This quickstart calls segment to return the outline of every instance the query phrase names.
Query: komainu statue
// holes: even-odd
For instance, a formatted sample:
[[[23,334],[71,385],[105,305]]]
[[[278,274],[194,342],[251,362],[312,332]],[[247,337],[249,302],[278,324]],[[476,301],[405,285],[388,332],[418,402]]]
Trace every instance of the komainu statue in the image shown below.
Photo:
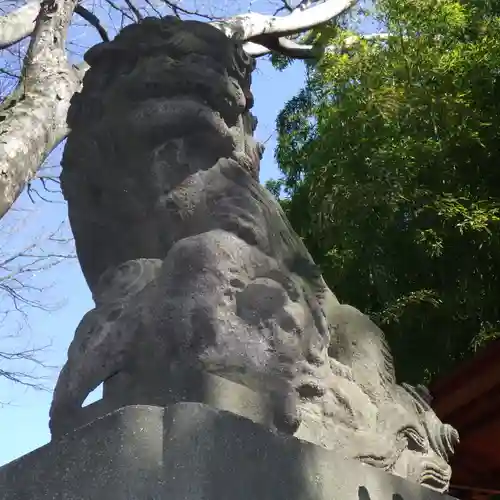
[[[81,266],[95,301],[95,308],[86,314],[77,329],[57,384],[51,409],[51,430],[55,437],[81,424],[82,404],[90,392],[104,382],[103,403],[109,408],[135,404],[166,404],[191,398],[206,402],[201,386],[206,376],[219,379],[259,396],[269,415],[266,425],[275,432],[293,435],[438,490],[447,490],[451,473],[448,460],[459,437],[454,429],[441,423],[432,410],[426,389],[396,384],[393,361],[382,332],[366,315],[348,305],[341,304],[326,284],[300,238],[295,234],[279,205],[258,180],[261,147],[252,137],[257,121],[252,115],[251,73],[256,63],[246,51],[241,37],[229,35],[219,26],[172,18],[148,19],[124,28],[114,41],[95,46],[85,55],[89,68],[81,92],[74,96],[67,120],[71,129],[65,150],[61,180]]]

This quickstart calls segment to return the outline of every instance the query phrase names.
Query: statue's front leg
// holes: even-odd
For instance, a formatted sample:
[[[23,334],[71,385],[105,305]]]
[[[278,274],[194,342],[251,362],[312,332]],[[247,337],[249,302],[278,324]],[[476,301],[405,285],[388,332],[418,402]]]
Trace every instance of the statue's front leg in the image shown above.
[[[62,369],[55,387],[52,402],[49,413],[50,420],[49,425],[53,434],[56,429],[65,421],[72,420],[77,412],[79,411],[88,395],[100,384],[101,374],[96,372],[92,381],[86,377],[82,378],[78,372],[71,364],[66,363]]]
[[[170,346],[170,363],[197,366],[203,370],[237,382],[254,390],[267,392],[275,426],[281,432],[293,435],[300,423],[297,394],[292,384],[293,374],[298,360],[302,355],[302,349],[296,346],[300,319],[287,316],[287,322],[283,319],[284,309],[291,300],[278,276],[282,274],[276,261],[228,231],[214,230],[183,239],[171,249],[164,263],[158,284],[154,317],[161,342]],[[292,351],[284,356],[283,351]]]
[[[124,368],[129,355],[137,348],[134,342],[136,335],[142,324],[141,306],[143,302],[141,294],[147,286],[157,277],[163,261],[156,259],[135,259],[121,264],[115,268],[111,268],[101,275],[95,296],[97,307],[87,313],[78,326],[68,351],[68,359],[61,372],[55,387],[52,405],[50,411],[51,425],[52,429],[65,420],[71,420],[71,416],[78,412],[88,395],[102,383]]]
[[[68,359],[61,371],[55,387],[50,412],[50,426],[53,430],[63,421],[70,420],[81,408],[87,396],[103,382],[119,369],[122,357],[115,355],[113,348],[117,348],[117,339],[112,340],[113,330],[108,323],[103,322],[103,316],[95,309],[85,315],[76,332],[75,337],[68,350]]]

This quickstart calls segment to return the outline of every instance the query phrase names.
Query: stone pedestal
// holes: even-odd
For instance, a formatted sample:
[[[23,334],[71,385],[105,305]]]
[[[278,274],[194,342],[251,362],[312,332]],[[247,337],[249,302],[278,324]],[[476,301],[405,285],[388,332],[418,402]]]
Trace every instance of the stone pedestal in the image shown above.
[[[180,366],[165,372],[160,383],[156,374],[142,372],[129,377],[124,371],[103,382],[103,398],[81,409],[59,422],[57,426],[52,426],[52,436],[57,438],[126,406],[144,406],[169,407],[178,403],[191,402],[202,403],[215,409],[229,411],[267,427],[272,427],[273,415],[269,394],[254,391],[243,385],[210,373]]]
[[[198,403],[179,403],[164,408],[152,406],[128,406],[100,418],[82,428],[0,468],[0,500],[352,500],[442,500],[450,498],[364,464],[345,459],[335,453],[291,437],[278,435],[245,418]]]

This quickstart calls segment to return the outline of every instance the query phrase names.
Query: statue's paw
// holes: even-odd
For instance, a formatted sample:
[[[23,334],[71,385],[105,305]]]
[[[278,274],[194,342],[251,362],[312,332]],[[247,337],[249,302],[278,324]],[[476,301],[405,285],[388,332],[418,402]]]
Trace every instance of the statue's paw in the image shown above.
[[[298,429],[301,423],[301,418],[298,403],[298,394],[292,389],[284,393],[275,392],[272,396],[273,410],[273,423],[278,431],[288,435],[293,435]]]
[[[56,437],[64,433],[63,430],[65,430],[67,426],[67,422],[73,421],[75,415],[81,409],[81,405],[76,404],[72,401],[61,401],[60,400],[53,402],[49,412],[49,428],[53,437]]]

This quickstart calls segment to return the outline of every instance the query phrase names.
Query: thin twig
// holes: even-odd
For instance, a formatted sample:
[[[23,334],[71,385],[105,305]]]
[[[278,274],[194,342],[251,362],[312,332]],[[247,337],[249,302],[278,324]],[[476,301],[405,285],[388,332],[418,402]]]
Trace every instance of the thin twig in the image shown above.
[[[121,8],[117,5],[111,0],[105,0],[108,5],[117,11],[121,13],[124,17],[128,18],[131,22],[135,22],[136,20],[129,14],[123,9]]]
[[[106,31],[100,22],[97,16],[88,10],[81,4],[77,4],[75,8],[75,13],[81,17],[97,30],[103,41],[107,42],[109,41],[109,37]]]
[[[223,18],[216,16],[211,16],[194,11],[181,7],[177,4],[169,0],[162,0],[174,13],[178,18],[182,14],[194,16],[197,16],[204,19],[212,21],[215,20],[219,20]]]
[[[140,12],[137,7],[133,4],[131,0],[125,0],[125,2],[127,5],[129,7],[136,17],[137,22],[138,21],[141,21],[143,18],[142,14]]]

